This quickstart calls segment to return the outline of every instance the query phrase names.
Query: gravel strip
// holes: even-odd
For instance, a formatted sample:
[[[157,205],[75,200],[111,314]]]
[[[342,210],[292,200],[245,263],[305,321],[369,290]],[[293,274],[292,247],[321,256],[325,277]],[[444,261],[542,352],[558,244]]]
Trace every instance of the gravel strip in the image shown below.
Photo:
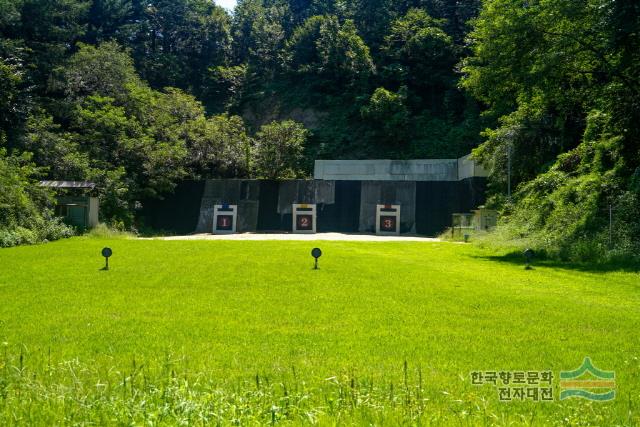
[[[381,236],[366,234],[319,233],[315,234],[290,234],[285,233],[279,234],[268,234],[245,233],[241,234],[223,235],[201,234],[182,236],[161,237],[162,240],[214,240],[247,241],[352,241],[375,242],[438,242],[441,240],[434,238],[430,238],[413,235],[391,236]]]

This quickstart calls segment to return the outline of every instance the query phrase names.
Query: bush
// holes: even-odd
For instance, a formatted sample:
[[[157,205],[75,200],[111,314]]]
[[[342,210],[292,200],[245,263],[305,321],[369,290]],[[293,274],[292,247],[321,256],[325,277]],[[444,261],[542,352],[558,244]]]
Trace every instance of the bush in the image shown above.
[[[583,141],[577,148],[560,156],[549,171],[522,185],[515,194],[516,203],[504,211],[503,219],[499,229],[486,240],[489,244],[527,246],[561,260],[599,262],[623,258],[629,259],[637,258],[640,251],[640,195],[634,180],[626,177],[626,166],[621,154],[621,138],[609,131],[607,116],[594,111],[589,117]],[[613,207],[613,220],[610,225],[609,206]]]
[[[68,237],[73,234],[73,230],[51,215],[50,207],[51,201],[50,195],[46,189],[39,187],[33,178],[39,172],[30,161],[30,155],[15,156],[7,155],[5,150],[0,149],[0,199],[0,247],[8,247],[26,244],[35,244],[47,241]]]

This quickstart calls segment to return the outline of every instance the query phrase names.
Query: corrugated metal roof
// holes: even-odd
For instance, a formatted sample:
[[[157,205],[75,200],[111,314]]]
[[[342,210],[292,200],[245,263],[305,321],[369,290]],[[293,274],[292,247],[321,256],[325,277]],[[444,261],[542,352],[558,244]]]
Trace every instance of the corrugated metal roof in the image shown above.
[[[93,189],[97,186],[95,183],[87,181],[41,181],[40,186],[53,188],[76,189]]]

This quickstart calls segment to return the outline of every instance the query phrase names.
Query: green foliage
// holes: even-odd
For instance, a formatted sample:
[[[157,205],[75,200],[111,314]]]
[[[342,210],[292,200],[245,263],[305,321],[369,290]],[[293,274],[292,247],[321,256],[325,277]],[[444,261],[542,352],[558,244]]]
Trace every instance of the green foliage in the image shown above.
[[[71,133],[63,131],[60,125],[55,123],[52,117],[42,110],[35,110],[28,119],[25,128],[25,136],[22,142],[24,150],[34,153],[34,159],[37,164],[46,165],[49,177],[57,177],[70,180],[81,180],[86,178],[86,172],[90,167],[89,153],[82,152],[73,139]]]
[[[358,34],[353,21],[347,21],[341,24],[336,16],[315,16],[308,19],[302,26],[297,29],[288,43],[288,49],[290,58],[289,65],[295,72],[309,79],[322,79],[318,86],[324,87],[331,86],[334,91],[366,80],[373,71],[374,67],[368,48]]]
[[[306,141],[308,137],[308,131],[299,123],[292,121],[286,121],[281,123],[273,122],[261,127],[260,131],[256,134],[253,158],[253,165],[255,169],[255,175],[259,178],[276,180],[300,178],[304,173],[304,150]]]
[[[176,183],[191,171],[194,177],[245,176],[249,174],[249,141],[242,122],[238,117],[220,116],[206,119],[203,106],[192,96],[177,89],[168,88],[163,92],[154,91],[141,81],[135,71],[129,54],[114,43],[108,42],[96,47],[80,44],[79,50],[70,60],[65,75],[67,79],[67,98],[64,119],[69,122],[66,132],[52,117],[41,111],[34,113],[28,121],[23,145],[24,149],[34,152],[38,163],[49,165],[49,175],[54,178],[96,181],[101,201],[101,213],[106,221],[123,222],[128,228],[134,224],[133,207],[137,201],[159,197],[173,190]],[[93,72],[103,62],[107,63],[106,71]]]
[[[219,113],[231,110],[239,105],[247,82],[247,77],[248,67],[244,65],[226,67],[221,66],[210,68],[207,76],[203,95],[204,99],[209,101],[205,103],[210,111]]]
[[[407,130],[409,123],[409,112],[405,105],[406,91],[406,87],[399,93],[394,93],[389,91],[384,88],[378,88],[373,94],[367,105],[362,108],[362,114],[376,134],[383,142],[392,146],[406,144]]]
[[[12,26],[17,25],[20,20],[20,9],[22,2],[15,0],[0,0],[0,29],[6,29]]]
[[[234,59],[237,63],[247,61],[254,44],[254,22],[261,16],[265,15],[265,9],[261,0],[239,0],[234,11],[232,26]]]
[[[39,92],[43,93],[52,89],[53,73],[67,58],[73,46],[83,36],[86,29],[86,19],[90,4],[90,0],[53,0],[49,1],[37,0],[19,0],[15,7],[20,12],[20,19],[12,30],[8,32],[9,37],[15,37],[26,47],[27,58],[29,65],[29,83],[35,85]]]
[[[51,179],[88,179],[98,183],[104,221],[134,226],[136,201],[164,196],[183,178],[270,176],[281,178],[305,174],[315,158],[389,157],[400,158],[433,153],[454,158],[478,140],[472,131],[479,126],[467,116],[478,113],[455,89],[454,66],[461,40],[456,21],[464,8],[470,14],[476,9],[430,2],[359,2],[300,0],[242,0],[232,15],[208,0],[149,1],[125,0],[23,0],[12,2],[0,0],[0,129],[13,149],[32,152],[34,160]],[[304,147],[288,152],[281,170],[273,173],[264,163],[267,151],[264,132],[253,138],[247,130],[257,131],[263,124],[295,118],[315,131],[304,137]],[[386,88],[389,93],[376,92],[376,88]],[[410,73],[396,73],[400,66]],[[395,40],[401,34],[407,41]]]
[[[636,101],[640,94],[638,68],[640,58],[628,51],[634,44],[628,35],[640,28],[640,6],[628,7],[616,2],[597,0],[587,2],[545,1],[525,4],[514,0],[491,0],[485,2],[470,38],[473,42],[473,55],[464,62],[465,77],[462,83],[475,96],[489,106],[487,115],[498,119],[496,125],[485,132],[486,142],[474,152],[492,170],[491,185],[495,204],[500,205],[507,183],[507,158],[511,159],[513,188],[519,188],[512,205],[507,205],[506,220],[513,235],[530,235],[538,247],[566,258],[596,258],[621,251],[637,250],[639,238],[631,234],[639,222],[623,215],[613,224],[621,236],[609,242],[609,205],[621,204],[621,213],[635,204],[633,195],[629,192],[631,174],[640,164],[637,154],[640,110]]]
[[[121,100],[125,99],[128,85],[142,85],[136,72],[129,52],[124,50],[116,42],[106,42],[96,47],[82,43],[78,45],[79,51],[71,57],[64,69],[65,89],[67,96],[74,100],[80,100],[92,95],[106,96]]]
[[[637,223],[622,214],[635,207],[640,133],[640,39],[640,5],[633,2],[483,0],[458,1],[448,0],[389,1],[241,0],[232,15],[208,0],[82,0],[0,0],[0,130],[11,148],[35,153],[33,159],[52,178],[92,179],[100,183],[106,219],[132,225],[135,221],[133,207],[139,199],[163,197],[182,178],[270,176],[259,148],[265,135],[250,136],[265,123],[295,119],[314,131],[305,138],[303,155],[274,175],[297,176],[317,158],[373,158],[460,157],[483,142],[474,154],[490,169],[491,202],[524,226],[524,218],[536,218],[530,232],[547,233],[542,245],[563,253],[560,242],[608,238],[606,204],[620,204],[620,230],[634,231]],[[569,180],[576,191],[540,188],[556,180]],[[511,163],[513,200],[506,201],[507,163]],[[576,161],[591,165],[564,176]],[[634,243],[621,243],[610,251],[630,250]],[[618,241],[633,242],[621,232]],[[547,221],[559,222],[554,230]],[[606,120],[596,118],[606,112]]]
[[[30,160],[29,156],[25,154],[21,157],[9,156],[3,147],[0,151],[0,177],[3,190],[0,201],[0,225],[4,228],[14,228],[18,226],[30,225],[29,221],[38,217],[37,205],[47,202],[45,191],[32,188],[33,181],[32,176],[36,174],[37,170]]]
[[[190,169],[194,175],[203,178],[218,178],[222,177],[241,178],[248,178],[251,174],[252,141],[247,135],[244,123],[240,117],[223,114],[206,119],[202,116],[189,124],[188,133],[189,137],[187,141],[189,153]]]
[[[17,123],[24,108],[21,104],[25,101],[23,95],[21,88],[23,81],[23,75],[21,64],[14,61],[6,60],[0,57],[0,129],[8,129]]]
[[[629,213],[638,206],[637,194],[624,190],[620,172],[624,167],[624,159],[621,154],[622,138],[610,133],[610,116],[594,110],[589,116],[583,142],[575,149],[561,155],[549,171],[522,185],[517,194],[517,202],[503,227],[512,239],[526,238],[532,246],[548,254],[575,261],[584,260],[598,261],[611,255],[636,253],[640,248],[640,242],[637,237],[638,219]],[[609,207],[613,209],[613,223],[609,224]],[[609,239],[609,228],[610,224],[612,228],[611,243]]]
[[[225,65],[231,56],[231,20],[228,14],[213,2],[205,0],[177,0],[173,1],[155,0],[145,4],[134,17],[132,44],[131,40],[121,39],[121,43],[131,43],[140,73],[154,88],[172,86],[187,90],[198,96],[202,95],[207,70],[212,67]]]
[[[418,90],[430,91],[434,88],[450,87],[456,78],[453,72],[457,59],[452,38],[442,30],[443,22],[432,18],[422,9],[411,9],[406,15],[394,21],[391,25],[389,33],[385,38],[383,49],[388,65],[384,68],[389,78],[403,85],[407,85]]]
[[[88,15],[88,22],[85,39],[88,43],[95,44],[102,41],[121,39],[131,34],[132,26],[136,9],[137,0],[92,0],[90,9]]]
[[[390,23],[396,15],[392,0],[353,0],[353,14],[359,28],[365,39],[367,44],[373,48],[373,50],[377,52],[387,31]]]
[[[39,175],[39,171],[31,161],[30,155],[25,154],[19,157],[8,155],[6,149],[0,148],[0,201],[0,247],[16,246],[23,244],[35,244],[50,240],[55,240],[73,235],[72,230],[56,219],[52,218],[50,208],[52,201],[49,194],[45,189],[38,187],[34,177]]]

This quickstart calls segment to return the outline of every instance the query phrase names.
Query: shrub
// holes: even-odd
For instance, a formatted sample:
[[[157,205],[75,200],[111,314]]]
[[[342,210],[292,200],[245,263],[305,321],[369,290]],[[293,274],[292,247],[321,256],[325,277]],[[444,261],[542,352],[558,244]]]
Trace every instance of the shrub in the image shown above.
[[[30,156],[26,154],[19,156],[8,155],[6,150],[0,149],[0,199],[0,247],[7,247],[25,244],[33,244],[68,237],[73,234],[73,230],[51,215],[50,207],[51,201],[50,195],[46,189],[39,187],[33,178],[39,172],[30,161]]]

